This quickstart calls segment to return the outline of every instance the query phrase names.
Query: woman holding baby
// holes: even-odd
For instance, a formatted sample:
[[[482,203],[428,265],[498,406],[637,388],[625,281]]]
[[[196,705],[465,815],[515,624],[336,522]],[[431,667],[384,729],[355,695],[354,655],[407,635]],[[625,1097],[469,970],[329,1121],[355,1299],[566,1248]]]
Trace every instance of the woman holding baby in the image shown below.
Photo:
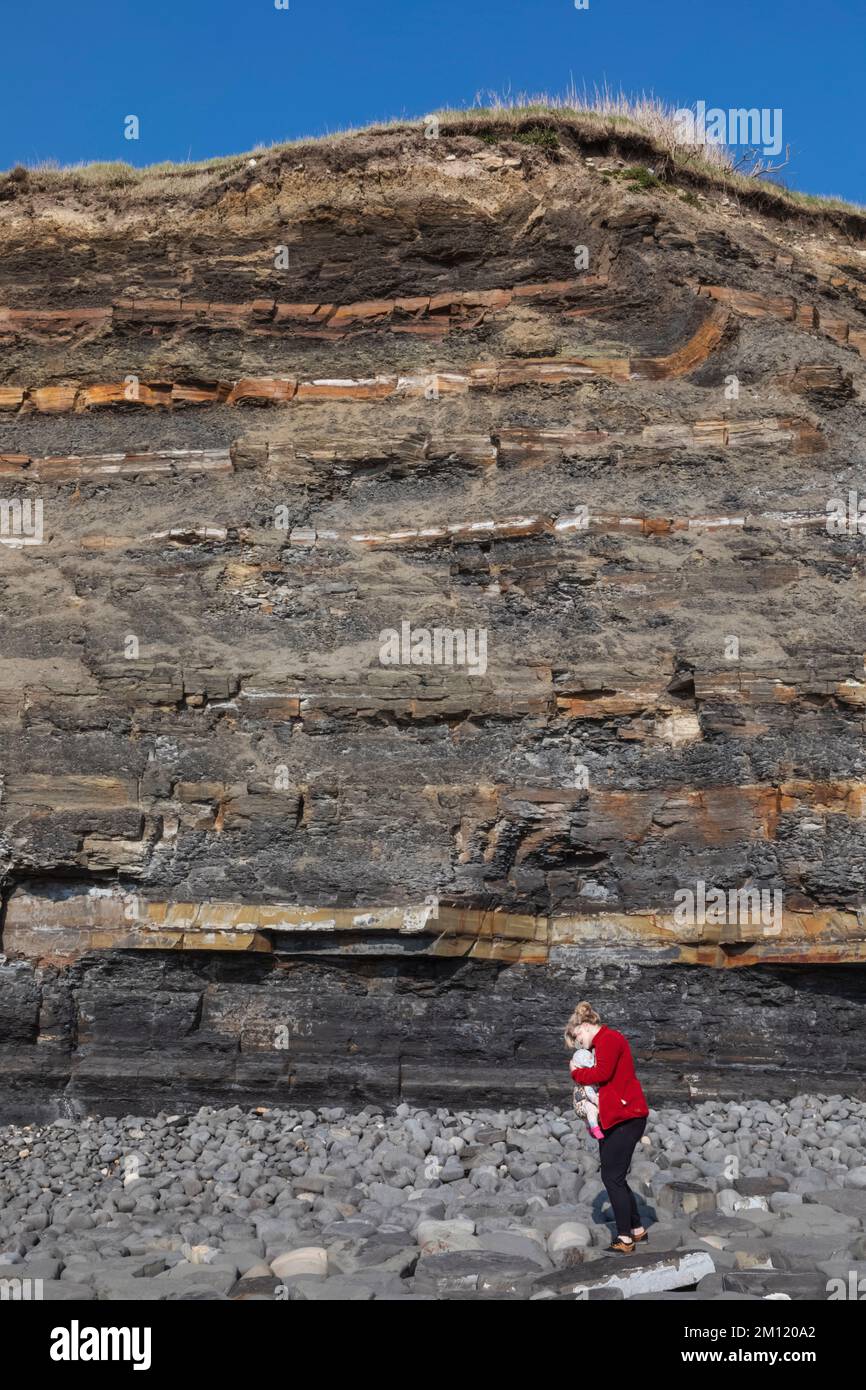
[[[586,1120],[589,1131],[599,1142],[601,1177],[608,1194],[616,1223],[616,1238],[607,1250],[624,1254],[634,1253],[637,1243],[647,1239],[634,1196],[627,1182],[627,1175],[635,1147],[645,1131],[649,1109],[636,1074],[629,1043],[621,1033],[605,1025],[590,1004],[584,1001],[578,1004],[566,1027],[564,1035],[566,1046],[577,1050],[571,1060],[571,1076],[583,1095],[576,1107]]]

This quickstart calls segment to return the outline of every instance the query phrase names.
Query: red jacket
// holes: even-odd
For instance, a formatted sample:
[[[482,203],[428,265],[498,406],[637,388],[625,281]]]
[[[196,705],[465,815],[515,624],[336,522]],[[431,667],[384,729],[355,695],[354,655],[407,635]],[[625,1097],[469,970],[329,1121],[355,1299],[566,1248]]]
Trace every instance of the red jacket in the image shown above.
[[[595,1049],[596,1063],[595,1067],[571,1069],[572,1079],[579,1085],[592,1085],[598,1087],[599,1123],[606,1130],[624,1120],[648,1115],[649,1109],[643,1092],[636,1075],[629,1043],[620,1032],[602,1024],[591,1045]]]

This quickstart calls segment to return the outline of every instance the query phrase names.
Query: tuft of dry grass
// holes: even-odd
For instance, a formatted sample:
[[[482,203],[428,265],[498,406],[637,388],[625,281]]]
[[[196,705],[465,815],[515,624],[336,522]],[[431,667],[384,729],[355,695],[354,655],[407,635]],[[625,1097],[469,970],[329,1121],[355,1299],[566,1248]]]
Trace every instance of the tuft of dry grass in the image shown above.
[[[652,92],[633,95],[611,89],[608,84],[578,91],[572,79],[564,97],[552,97],[547,94],[532,96],[521,94],[514,97],[488,92],[476,94],[477,111],[493,114],[501,118],[522,120],[533,112],[556,115],[581,121],[593,117],[614,134],[629,129],[649,137],[655,145],[683,163],[698,159],[711,168],[729,172],[734,168],[734,157],[725,146],[706,140],[698,144],[686,144],[681,140],[678,113],[684,110],[696,111],[694,107],[675,107],[656,97]]]

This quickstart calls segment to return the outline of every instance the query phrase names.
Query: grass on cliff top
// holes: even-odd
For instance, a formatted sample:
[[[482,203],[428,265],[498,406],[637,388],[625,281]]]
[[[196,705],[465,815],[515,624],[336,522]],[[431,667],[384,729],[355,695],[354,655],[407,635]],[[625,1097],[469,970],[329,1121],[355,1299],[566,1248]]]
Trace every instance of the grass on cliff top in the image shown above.
[[[740,171],[730,150],[718,144],[685,145],[679,140],[674,108],[651,96],[631,97],[604,89],[590,94],[572,89],[565,98],[489,97],[489,104],[457,109],[444,109],[413,120],[400,118],[356,128],[257,146],[249,152],[196,161],[170,162],[138,167],[120,161],[60,166],[50,160],[27,168],[27,177],[47,191],[129,188],[144,199],[196,195],[218,178],[241,171],[252,158],[324,148],[364,137],[419,133],[435,118],[442,136],[476,135],[494,145],[500,139],[516,140],[553,151],[559,147],[559,135],[568,133],[580,144],[639,142],[646,147],[646,155],[666,162],[674,175],[693,183],[711,185],[747,197],[760,194],[805,213],[863,215],[866,207],[836,197],[800,193],[756,172],[748,175]]]

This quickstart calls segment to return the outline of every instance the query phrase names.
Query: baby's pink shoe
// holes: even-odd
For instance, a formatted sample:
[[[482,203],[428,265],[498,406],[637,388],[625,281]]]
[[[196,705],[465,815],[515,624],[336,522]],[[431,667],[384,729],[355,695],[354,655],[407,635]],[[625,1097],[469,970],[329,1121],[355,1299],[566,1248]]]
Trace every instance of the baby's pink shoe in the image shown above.
[[[604,1137],[604,1133],[600,1126],[595,1125],[590,1127],[590,1132],[593,1137],[601,1141]]]

